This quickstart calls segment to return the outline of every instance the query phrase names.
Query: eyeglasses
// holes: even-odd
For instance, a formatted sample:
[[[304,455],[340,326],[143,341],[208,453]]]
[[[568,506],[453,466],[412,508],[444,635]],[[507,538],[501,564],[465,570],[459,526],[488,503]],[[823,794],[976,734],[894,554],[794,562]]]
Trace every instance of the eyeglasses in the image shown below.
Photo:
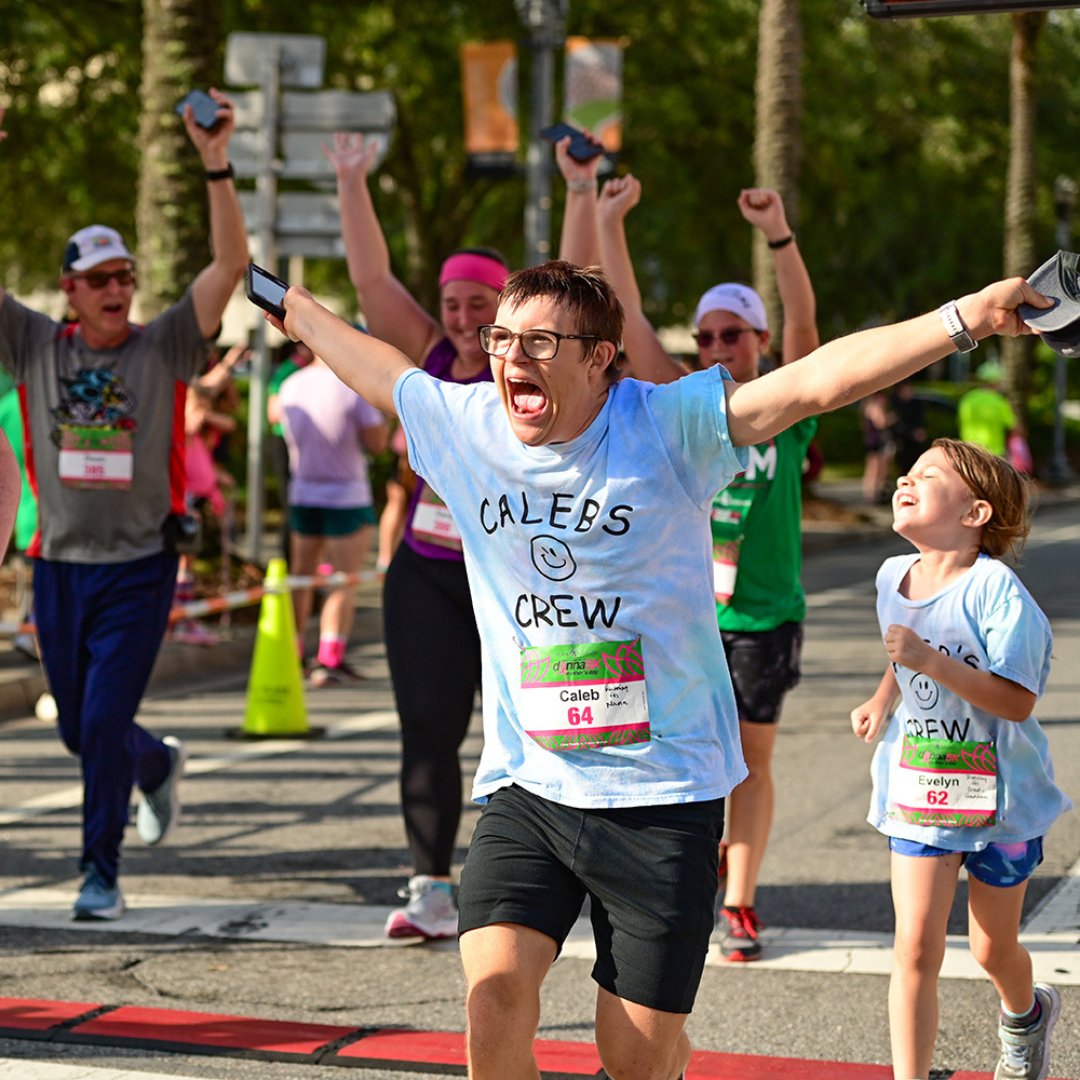
[[[528,358],[539,361],[553,359],[556,355],[562,340],[604,340],[596,335],[565,334],[544,329],[529,329],[515,333],[501,326],[489,324],[478,327],[480,347],[487,353],[499,357],[505,357],[509,352],[514,340],[519,340],[523,352]]]
[[[115,279],[119,286],[130,286],[136,283],[136,275],[134,269],[126,268],[113,271],[89,271],[84,273],[68,275],[73,279],[85,281],[89,287],[96,290],[105,288],[111,280]]]
[[[705,349],[710,348],[717,340],[728,346],[736,345],[741,335],[748,333],[759,333],[754,328],[729,328],[717,332],[709,331],[701,331],[692,335],[699,347]]]

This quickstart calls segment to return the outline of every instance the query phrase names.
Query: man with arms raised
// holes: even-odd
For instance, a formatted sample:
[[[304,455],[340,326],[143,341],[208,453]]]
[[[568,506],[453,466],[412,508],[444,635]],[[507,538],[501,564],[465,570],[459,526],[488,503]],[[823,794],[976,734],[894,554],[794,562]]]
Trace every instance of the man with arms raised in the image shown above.
[[[63,257],[60,283],[76,321],[66,325],[31,310],[0,290],[0,360],[17,381],[27,419],[28,461],[40,502],[39,534],[33,539],[35,609],[42,659],[57,706],[60,737],[80,759],[84,785],[81,890],[72,911],[75,919],[116,919],[126,907],[118,882],[120,851],[133,783],[142,791],[136,826],[145,843],[158,844],[176,820],[184,751],[177,739],[157,739],[134,720],[167,625],[178,568],[172,539],[184,508],[184,405],[187,383],[201,369],[247,259],[247,237],[227,155],[234,122],[231,104],[214,90],[219,120],[211,130],[198,126],[188,105],[183,120],[205,168],[210,210],[212,258],[179,302],[143,327],[128,321],[136,282],[134,259],[118,231],[102,225],[89,225],[72,235]]]
[[[799,420],[862,398],[950,353],[955,347],[938,312],[844,338],[753,382],[735,384],[720,364],[663,386],[615,377],[615,363],[622,332],[622,308],[602,274],[555,261],[511,275],[501,295],[495,324],[480,328],[480,341],[491,357],[494,384],[453,385],[431,378],[388,344],[360,335],[296,287],[286,293],[284,330],[312,347],[358,394],[401,418],[414,466],[437,488],[460,527],[483,646],[485,743],[472,794],[485,805],[466,859],[460,891],[460,948],[467,981],[469,1069],[474,1080],[537,1080],[532,1044],[540,1023],[540,986],[588,896],[597,948],[596,1039],[603,1067],[614,1080],[676,1080],[687,1067],[691,1049],[684,1028],[703,969],[713,918],[724,797],[745,777],[735,704],[714,613],[709,515],[714,494],[746,466],[746,451]],[[1015,309],[1020,302],[1046,304],[1019,278],[960,299],[959,315],[974,338],[1024,331]]]

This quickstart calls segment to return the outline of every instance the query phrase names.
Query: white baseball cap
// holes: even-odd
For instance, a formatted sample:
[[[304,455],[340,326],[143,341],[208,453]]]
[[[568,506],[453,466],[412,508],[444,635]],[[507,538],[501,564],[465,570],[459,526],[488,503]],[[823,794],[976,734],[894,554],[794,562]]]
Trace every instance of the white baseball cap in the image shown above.
[[[69,240],[64,254],[63,271],[84,271],[109,260],[121,258],[134,262],[134,257],[127,248],[119,232],[112,228],[101,225],[92,225],[75,232]]]
[[[698,302],[694,317],[694,327],[699,327],[703,317],[711,311],[724,311],[732,313],[742,318],[755,330],[765,332],[769,329],[764,301],[752,287],[737,283],[723,283],[713,287],[704,293]]]

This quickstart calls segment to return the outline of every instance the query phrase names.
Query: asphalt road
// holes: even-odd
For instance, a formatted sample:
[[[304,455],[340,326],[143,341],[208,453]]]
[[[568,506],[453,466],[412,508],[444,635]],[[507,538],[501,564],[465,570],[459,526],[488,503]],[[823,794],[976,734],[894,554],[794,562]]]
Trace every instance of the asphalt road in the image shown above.
[[[132,836],[125,850],[122,882],[133,914],[107,929],[71,924],[65,916],[77,886],[78,774],[50,728],[31,718],[0,724],[0,996],[119,1003],[312,1022],[461,1031],[463,983],[454,946],[378,946],[378,924],[408,873],[396,784],[398,740],[374,607],[363,609],[351,658],[370,678],[361,688],[308,692],[309,722],[323,737],[271,744],[238,740],[246,693],[246,671],[196,678],[183,690],[148,697],[141,716],[148,727],[183,738],[192,756],[184,787],[185,821],[168,846],[147,850]],[[887,1063],[886,985],[889,958],[879,939],[892,930],[887,849],[865,820],[870,749],[850,735],[848,712],[874,689],[884,661],[874,616],[873,577],[883,557],[905,549],[895,538],[842,546],[810,556],[804,574],[810,601],[802,684],[788,697],[776,755],[778,805],[758,906],[778,951],[786,933],[805,932],[828,959],[842,935],[855,932],[878,944],[861,961],[815,966],[797,949],[774,963],[708,966],[688,1031],[701,1049],[842,1062]],[[1080,575],[1076,574],[1080,507],[1067,504],[1040,512],[1021,574],[1054,623],[1055,671],[1037,713],[1049,734],[1062,787],[1080,797]],[[1054,1078],[1080,1078],[1080,911],[1070,882],[1080,871],[1080,815],[1073,812],[1053,827],[1025,909],[1030,929],[1046,928],[1045,900],[1067,906],[1056,959],[1065,1005],[1055,1041]],[[341,1069],[0,1039],[0,1060],[66,1062],[195,1077],[341,1079]],[[935,1065],[942,1070],[992,1070],[996,1059],[996,999],[987,981],[969,977],[959,960],[941,986],[942,1020]],[[560,958],[545,984],[541,1038],[590,1041],[593,998],[585,947]],[[216,937],[194,929],[199,911],[212,900],[224,911],[330,905],[338,929],[297,931],[287,940],[266,939],[250,917],[218,920]],[[155,907],[169,912],[174,929],[140,927],[138,913]],[[966,890],[961,886],[949,933],[964,934]],[[464,750],[466,767],[474,766],[479,749],[479,716]],[[360,1075],[380,1080],[413,1074],[364,1069]],[[466,809],[461,836],[467,839],[476,813]],[[339,941],[351,919],[356,940]]]

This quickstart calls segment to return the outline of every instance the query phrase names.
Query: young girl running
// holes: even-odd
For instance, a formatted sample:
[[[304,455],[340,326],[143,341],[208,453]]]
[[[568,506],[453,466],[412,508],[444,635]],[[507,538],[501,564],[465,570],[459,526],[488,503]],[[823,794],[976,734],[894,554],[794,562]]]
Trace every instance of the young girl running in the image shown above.
[[[1026,480],[1004,460],[972,444],[939,438],[898,481],[893,499],[894,529],[917,549],[915,554],[887,559],[877,576],[877,610],[889,663],[875,695],[850,713],[854,733],[869,743],[889,721],[872,763],[873,793],[868,821],[889,838],[896,929],[888,1005],[895,1080],[928,1079],[938,1023],[937,979],[945,951],[947,922],[962,864],[968,872],[970,948],[999,993],[1001,1054],[994,1080],[1040,1080],[1048,1075],[1051,1032],[1061,1004],[1055,988],[1033,982],[1031,957],[1017,939],[1027,880],[1042,858],[1043,837],[1055,819],[1072,805],[1055,784],[1047,741],[1032,712],[1048,677],[1052,643],[1048,620],[1013,571],[997,560],[1016,549],[1028,532]]]

